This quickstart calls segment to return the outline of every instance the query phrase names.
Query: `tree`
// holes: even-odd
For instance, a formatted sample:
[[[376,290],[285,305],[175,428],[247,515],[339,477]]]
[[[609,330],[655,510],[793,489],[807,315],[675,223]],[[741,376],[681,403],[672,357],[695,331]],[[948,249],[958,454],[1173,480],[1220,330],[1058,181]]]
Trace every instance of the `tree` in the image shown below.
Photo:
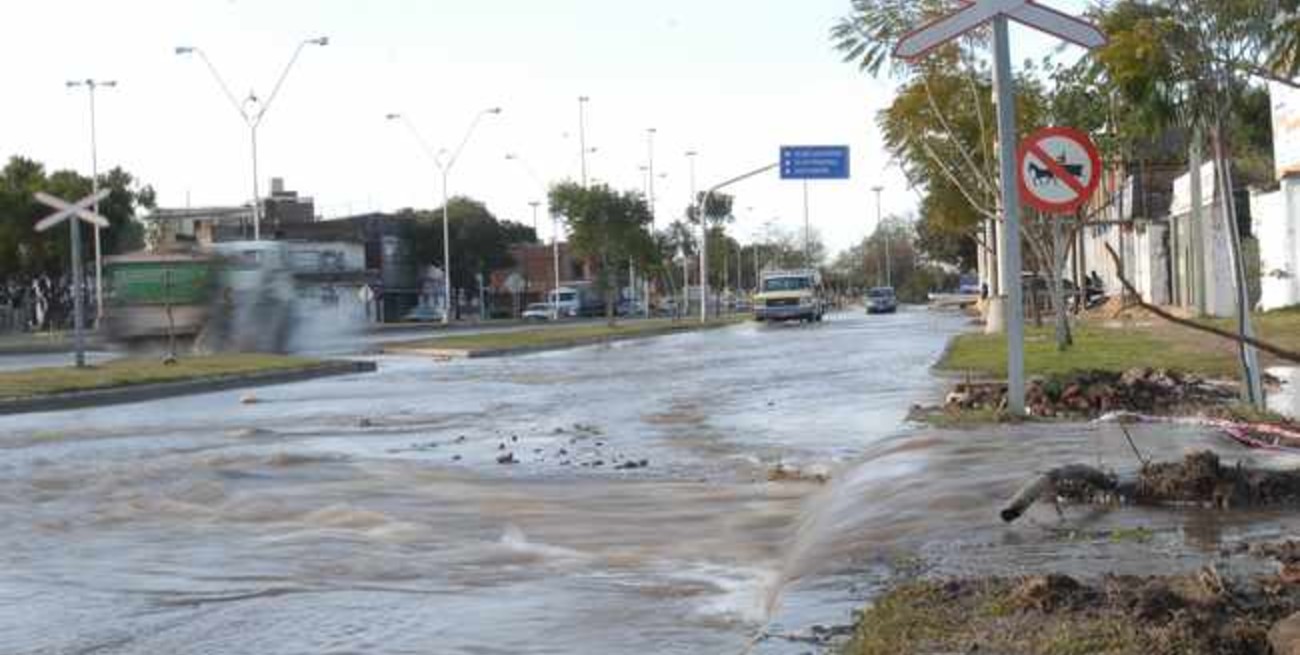
[[[92,187],[90,178],[67,169],[48,174],[42,164],[30,159],[14,156],[0,172],[0,278],[21,275],[61,275],[67,270],[70,244],[68,229],[56,229],[39,235],[34,231],[35,222],[53,211],[35,200],[34,193],[44,191],[71,201],[90,194]],[[100,175],[100,187],[110,191],[109,196],[99,203],[99,213],[109,220],[110,227],[101,232],[101,245],[105,256],[138,250],[143,244],[143,227],[137,219],[137,210],[155,207],[155,193],[151,187],[138,185],[130,174],[119,167]],[[87,261],[93,260],[93,248],[85,248],[83,254]]]
[[[1202,135],[1208,135],[1218,178],[1219,198],[1228,227],[1236,283],[1238,335],[1250,336],[1248,284],[1234,197],[1234,172],[1228,158],[1234,144],[1232,128],[1240,109],[1251,109],[1249,90],[1253,78],[1280,81],[1295,86],[1290,77],[1297,71],[1296,0],[1188,0],[1147,3],[1123,0],[1110,12],[1120,37],[1104,50],[1100,58],[1126,101],[1162,109],[1152,117],[1157,125],[1182,127],[1192,132],[1192,148],[1199,150]],[[1252,402],[1263,402],[1255,353],[1243,340],[1238,349],[1248,396]]]
[[[597,289],[604,294],[606,302],[606,317],[611,326],[615,323],[615,313],[618,270],[622,264],[630,262],[644,269],[662,260],[657,255],[654,239],[649,231],[653,216],[639,192],[618,192],[603,184],[584,186],[570,181],[554,185],[549,192],[550,207],[563,217],[570,229],[570,244],[575,254],[597,262]]]
[[[448,228],[452,256],[450,274],[453,285],[467,289],[481,275],[485,281],[491,271],[512,266],[514,261],[510,254],[510,247],[514,244],[536,242],[536,234],[532,228],[515,222],[498,220],[480,201],[458,195],[447,202]],[[443,254],[442,207],[430,211],[418,210],[405,210],[400,213],[413,219],[410,227],[414,258],[424,264],[442,264]]]

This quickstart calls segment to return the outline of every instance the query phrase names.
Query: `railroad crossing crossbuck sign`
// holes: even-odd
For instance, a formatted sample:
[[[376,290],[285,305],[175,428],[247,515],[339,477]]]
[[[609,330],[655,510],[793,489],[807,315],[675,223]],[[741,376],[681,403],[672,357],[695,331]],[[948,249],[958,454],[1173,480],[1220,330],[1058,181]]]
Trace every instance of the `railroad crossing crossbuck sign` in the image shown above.
[[[103,189],[74,203],[70,203],[62,199],[44,192],[36,192],[35,197],[38,201],[58,211],[37,222],[35,226],[36,231],[44,231],[60,223],[74,215],[78,218],[101,228],[110,228],[110,222],[99,214],[91,212],[89,208],[109,195],[111,190]]]
[[[1038,130],[1024,140],[1018,149],[1018,184],[1022,198],[1028,205],[1047,213],[1070,213],[1086,203],[1098,187],[1101,166],[1098,150],[1086,134],[1072,128],[1055,127]]]
[[[1039,4],[1031,0],[973,0],[958,10],[928,23],[904,36],[896,46],[894,54],[900,58],[911,59],[917,58],[947,42],[1001,15],[1027,26],[1049,33],[1086,48],[1096,48],[1106,44],[1106,38],[1100,30],[1088,22]]]

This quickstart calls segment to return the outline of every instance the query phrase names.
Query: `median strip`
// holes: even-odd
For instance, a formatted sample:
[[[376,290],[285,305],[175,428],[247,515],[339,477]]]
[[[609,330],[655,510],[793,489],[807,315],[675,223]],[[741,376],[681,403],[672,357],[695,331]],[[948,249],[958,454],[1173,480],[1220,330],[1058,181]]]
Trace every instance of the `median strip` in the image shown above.
[[[670,334],[725,327],[744,322],[747,316],[731,316],[700,323],[691,321],[649,320],[623,323],[612,326],[588,324],[552,327],[539,327],[534,329],[466,335],[456,335],[389,344],[383,346],[383,352],[393,354],[415,354],[455,358],[477,358],[501,356],[570,348],[630,339],[645,338]]]
[[[229,354],[189,357],[167,364],[155,358],[123,358],[84,368],[52,367],[0,372],[0,414],[10,414],[67,409],[144,401],[176,396],[299,381],[321,377],[373,371],[374,362],[324,360],[267,354]]]

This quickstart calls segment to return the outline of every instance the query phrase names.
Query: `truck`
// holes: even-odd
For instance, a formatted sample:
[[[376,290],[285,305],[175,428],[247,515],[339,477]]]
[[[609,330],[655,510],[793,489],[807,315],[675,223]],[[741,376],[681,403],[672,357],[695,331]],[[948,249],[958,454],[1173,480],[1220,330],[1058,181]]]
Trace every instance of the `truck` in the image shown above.
[[[556,311],[558,318],[589,317],[602,316],[605,312],[605,301],[603,297],[595,287],[594,283],[587,281],[568,282],[550,292],[548,296],[548,302]]]
[[[207,249],[179,249],[163,252],[142,252],[105,258],[104,270],[106,291],[104,325],[108,338],[133,350],[146,350],[162,345],[189,344],[210,352],[233,351],[287,352],[295,323],[296,287],[283,244],[275,242],[229,242]]]
[[[820,273],[815,269],[777,270],[766,271],[761,274],[759,290],[753,297],[753,317],[758,322],[795,320],[811,322],[823,320],[827,305]]]

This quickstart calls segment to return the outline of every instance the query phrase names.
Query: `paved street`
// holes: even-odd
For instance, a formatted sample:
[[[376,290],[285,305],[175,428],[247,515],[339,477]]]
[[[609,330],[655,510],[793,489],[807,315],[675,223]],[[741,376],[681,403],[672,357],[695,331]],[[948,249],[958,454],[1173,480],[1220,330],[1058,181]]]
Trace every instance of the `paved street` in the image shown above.
[[[435,638],[440,652],[642,652],[650,639],[656,652],[723,652],[740,646],[762,618],[763,599],[803,501],[816,484],[766,484],[766,473],[779,461],[795,469],[826,472],[897,429],[909,404],[939,393],[926,368],[962,318],[913,310],[894,316],[838,315],[820,326],[743,327],[507,359],[442,363],[416,359],[382,359],[379,374],[258,389],[259,404],[239,404],[239,391],[59,414],[5,417],[0,489],[0,563],[9,574],[0,604],[23,609],[0,616],[0,650],[11,653],[62,652],[426,652]],[[789,620],[818,619],[841,592],[790,602]],[[508,452],[519,464],[496,463]]]

